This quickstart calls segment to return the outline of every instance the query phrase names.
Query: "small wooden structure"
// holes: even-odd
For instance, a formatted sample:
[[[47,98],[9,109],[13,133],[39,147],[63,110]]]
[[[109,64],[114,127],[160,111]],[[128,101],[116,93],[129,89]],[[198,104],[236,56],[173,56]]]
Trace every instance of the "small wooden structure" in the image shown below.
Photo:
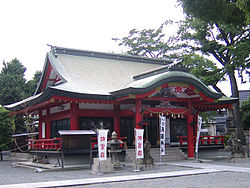
[[[91,164],[93,163],[92,154],[92,136],[96,135],[95,131],[89,130],[62,130],[58,131],[60,138],[50,139],[29,140],[29,145],[30,153],[45,158],[49,162],[54,160],[52,159],[56,159],[59,164],[64,168],[65,163],[69,165],[76,165]],[[61,158],[61,164],[60,164],[58,156]]]
[[[92,165],[93,161],[92,156],[92,136],[96,135],[95,131],[89,130],[60,130],[62,131],[58,131],[58,132],[61,137],[62,145],[61,149],[62,157],[62,169],[63,167],[65,162],[65,158],[69,160],[79,161],[81,165],[82,164],[88,164]]]

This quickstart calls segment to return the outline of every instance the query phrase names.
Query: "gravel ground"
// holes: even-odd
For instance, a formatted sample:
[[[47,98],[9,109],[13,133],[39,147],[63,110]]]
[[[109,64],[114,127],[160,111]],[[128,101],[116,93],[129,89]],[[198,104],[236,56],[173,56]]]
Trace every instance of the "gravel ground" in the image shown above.
[[[11,184],[24,183],[37,182],[56,181],[63,180],[80,179],[89,178],[108,177],[124,175],[142,174],[146,173],[163,172],[175,171],[188,170],[192,168],[183,167],[169,166],[157,166],[150,170],[143,171],[139,172],[134,172],[132,168],[127,167],[113,173],[107,174],[102,174],[100,175],[96,174],[92,174],[90,173],[90,169],[76,170],[54,171],[49,171],[40,173],[36,173],[34,169],[19,167],[14,168],[12,165],[13,162],[16,162],[16,160],[10,160],[6,161],[0,161],[0,185]]]
[[[214,173],[198,175],[185,176],[169,178],[164,178],[147,180],[135,181],[112,183],[93,185],[81,186],[79,187],[94,188],[118,188],[116,187],[123,188],[141,188],[139,187],[148,188],[164,188],[168,187],[175,188],[209,188],[213,187],[226,188],[249,188],[250,186],[250,174],[246,173],[224,172],[220,172],[218,173]]]
[[[134,172],[132,168],[127,167],[113,173],[109,174],[103,174],[99,175],[90,173],[90,169],[79,170],[55,171],[51,171],[39,173],[36,173],[34,169],[19,167],[15,168],[11,165],[19,160],[11,158],[0,162],[0,185],[37,182],[55,181],[77,179],[107,177],[126,175],[165,172],[188,170],[195,169],[193,168],[182,167],[169,165],[161,166],[157,166],[150,170],[142,171],[138,172]],[[83,186],[81,187],[102,187],[106,188],[113,187],[127,187],[131,188],[135,187],[137,188],[141,187],[145,188],[158,187],[185,187],[189,188],[204,187],[209,187],[213,186],[220,187],[225,187],[229,188],[234,187],[250,187],[250,173],[228,172],[219,172],[215,173],[196,175],[183,176],[179,177],[163,178],[147,180],[133,181],[122,182],[112,183],[98,184]],[[241,160],[237,162],[228,162],[226,158],[221,157],[221,153],[217,155],[211,153],[206,154],[202,154],[200,158],[204,163],[222,165],[241,167],[250,168],[250,164],[249,159]]]

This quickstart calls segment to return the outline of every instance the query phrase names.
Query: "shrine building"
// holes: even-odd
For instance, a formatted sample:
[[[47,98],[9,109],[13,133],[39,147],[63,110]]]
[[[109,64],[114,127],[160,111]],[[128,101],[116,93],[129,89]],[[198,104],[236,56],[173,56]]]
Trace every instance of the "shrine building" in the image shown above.
[[[174,146],[178,142],[178,136],[187,136],[188,158],[194,158],[194,139],[197,127],[197,117],[200,112],[211,111],[215,111],[221,109],[232,109],[232,104],[236,99],[223,97],[221,93],[214,92],[197,78],[189,73],[180,63],[175,63],[162,59],[153,59],[127,55],[122,55],[64,48],[60,47],[52,46],[51,51],[47,53],[41,79],[33,96],[16,103],[4,106],[14,114],[30,114],[39,115],[39,139],[43,140],[50,139],[55,139],[59,137],[58,132],[62,130],[92,130],[96,131],[99,128],[109,129],[109,136],[114,130],[119,137],[126,137],[126,143],[127,147],[133,147],[134,139],[134,128],[143,128],[145,131],[145,139],[149,140],[153,147],[159,146],[159,115],[163,115],[167,117],[167,142],[170,146]]]

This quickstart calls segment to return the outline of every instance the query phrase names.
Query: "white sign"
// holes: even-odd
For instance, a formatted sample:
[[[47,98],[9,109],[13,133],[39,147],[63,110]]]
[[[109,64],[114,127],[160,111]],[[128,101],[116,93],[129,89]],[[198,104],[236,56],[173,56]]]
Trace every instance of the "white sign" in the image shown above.
[[[159,115],[161,116],[159,116],[160,122],[159,120],[160,126],[159,125],[160,129],[160,155],[165,155],[165,142],[166,126],[166,117],[164,116]]]
[[[107,142],[108,130],[100,129],[98,131],[98,152],[99,160],[106,160],[107,156]]]
[[[139,158],[144,158],[143,147],[143,137],[144,129],[135,129],[135,139],[136,143],[135,141],[136,145],[136,156],[137,160]]]
[[[197,130],[196,145],[195,152],[198,153],[198,147],[200,135],[202,124],[202,117],[200,116],[198,116],[198,123]]]

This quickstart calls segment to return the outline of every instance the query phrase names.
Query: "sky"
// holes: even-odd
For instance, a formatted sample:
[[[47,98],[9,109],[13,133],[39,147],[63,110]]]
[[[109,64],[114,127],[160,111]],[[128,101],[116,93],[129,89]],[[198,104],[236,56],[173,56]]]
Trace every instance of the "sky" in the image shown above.
[[[120,0],[0,0],[0,22],[1,26],[0,35],[0,68],[1,70],[3,61],[8,62],[15,58],[19,59],[26,68],[25,79],[31,80],[36,70],[42,70],[44,63],[46,54],[51,48],[46,44],[63,47],[104,52],[122,53],[122,48],[111,38],[121,38],[128,35],[128,32],[132,29],[147,29],[151,28],[156,29],[167,20],[179,21],[184,18],[181,7],[177,5],[176,0],[128,0],[124,1]],[[228,94],[229,82],[225,82],[221,85]],[[167,30],[171,36],[176,30],[176,28],[171,28]],[[242,89],[249,89],[250,85],[244,85]]]

